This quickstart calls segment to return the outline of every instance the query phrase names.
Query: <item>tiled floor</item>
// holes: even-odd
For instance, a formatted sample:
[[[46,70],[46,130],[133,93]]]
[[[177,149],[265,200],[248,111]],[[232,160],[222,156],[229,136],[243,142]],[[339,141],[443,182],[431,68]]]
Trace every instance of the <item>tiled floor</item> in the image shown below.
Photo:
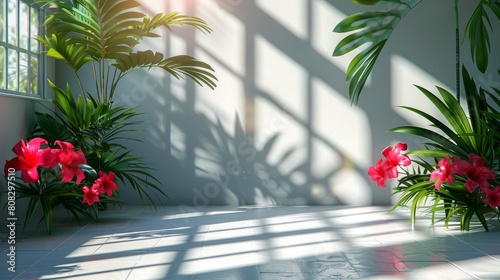
[[[207,207],[200,209],[185,207],[172,207],[152,212],[148,209],[136,208],[127,208],[105,212],[100,223],[83,226],[57,225],[52,236],[45,236],[41,230],[26,237],[18,237],[16,248],[16,273],[8,271],[6,237],[2,235],[2,266],[1,279],[199,279],[205,280],[221,279],[225,280],[240,279],[259,280],[332,279],[500,279],[500,224],[497,219],[488,234],[478,227],[468,232],[460,232],[454,224],[447,230],[441,225],[431,226],[428,217],[421,217],[413,231],[408,220],[408,213],[403,210],[387,214],[387,207],[365,207]]]

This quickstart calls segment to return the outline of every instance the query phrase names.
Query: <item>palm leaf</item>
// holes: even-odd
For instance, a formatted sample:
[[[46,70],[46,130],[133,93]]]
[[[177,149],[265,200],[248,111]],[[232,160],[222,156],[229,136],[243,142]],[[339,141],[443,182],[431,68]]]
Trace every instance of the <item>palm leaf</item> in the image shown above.
[[[217,78],[213,74],[213,68],[208,64],[188,55],[183,55],[175,56],[164,59],[164,55],[158,52],[155,53],[149,50],[149,51],[129,53],[118,57],[114,66],[124,72],[130,71],[139,68],[150,68],[155,67],[163,69],[177,79],[182,79],[183,75],[190,77],[195,82],[201,86],[205,85],[212,89],[216,87]]]
[[[36,37],[37,40],[48,48],[47,56],[57,59],[63,60],[76,72],[84,65],[92,59],[88,55],[87,48],[83,45],[76,45],[69,42],[69,41],[58,37],[55,33],[50,36],[41,37],[41,36]]]
[[[160,26],[163,26],[170,30],[172,25],[185,26],[183,25],[191,26],[205,33],[211,33],[212,30],[203,19],[197,17],[184,15],[177,12],[171,12],[164,15],[161,13],[157,14],[152,18],[146,16],[143,21],[142,30],[149,32],[150,31]]]
[[[341,56],[367,44],[369,45],[355,57],[351,62],[346,72],[346,82],[349,82],[349,95],[352,101],[358,102],[361,92],[368,77],[372,70],[376,60],[387,40],[392,32],[403,17],[422,0],[413,0],[409,1],[397,0],[386,1],[391,2],[392,8],[388,11],[381,11],[358,13],[349,16],[336,25],[333,31],[339,33],[354,32],[340,41],[334,49],[333,56]],[[384,1],[367,1],[371,4]],[[363,4],[362,0],[359,4]]]
[[[134,52],[133,48],[142,42],[145,37],[160,37],[154,30],[161,27],[171,30],[171,25],[191,26],[205,33],[212,31],[204,20],[197,17],[184,15],[177,12],[173,12],[165,14],[159,13],[150,17],[138,11],[139,3],[134,0],[74,0],[69,2],[58,0],[40,0],[40,2],[60,8],[47,15],[44,25],[47,29],[48,36],[38,40],[48,47],[48,55],[57,59],[63,59],[77,73],[89,61],[95,62],[93,69],[96,80],[96,96],[100,96],[100,102],[111,102],[118,82],[131,70],[143,67],[158,67],[164,69],[178,79],[185,75],[201,86],[206,85],[212,89],[216,87],[214,71],[208,64],[189,56],[179,56],[165,59],[161,53],[151,51],[139,52]],[[113,75],[109,70],[108,65],[115,66],[115,71]]]
[[[499,8],[500,1],[481,0],[477,6],[470,18],[466,26],[465,30],[469,37],[471,56],[473,61],[481,72],[485,73],[488,67],[490,48],[490,43],[489,32],[492,28],[488,13],[487,8],[500,20],[500,6]]]

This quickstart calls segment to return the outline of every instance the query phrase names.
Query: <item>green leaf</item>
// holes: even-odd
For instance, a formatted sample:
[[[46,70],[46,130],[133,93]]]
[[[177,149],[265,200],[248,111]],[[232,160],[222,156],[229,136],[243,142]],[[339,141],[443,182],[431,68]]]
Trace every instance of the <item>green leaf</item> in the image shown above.
[[[337,44],[333,52],[333,56],[340,56],[351,52],[366,44],[366,48],[353,58],[346,72],[346,80],[349,84],[349,96],[354,103],[358,103],[360,95],[377,59],[390,35],[402,18],[422,0],[412,0],[408,1],[396,0],[386,1],[392,3],[391,9],[387,10],[373,11],[354,14],[349,16],[337,24],[333,31],[338,33],[355,32],[348,35]],[[374,3],[383,1],[374,1]]]
[[[488,30],[486,24],[488,25],[491,30],[491,25],[488,14],[485,10],[485,5],[481,2],[480,2],[469,19],[469,20],[466,26],[466,32],[469,36],[471,56],[479,70],[484,74],[488,67],[490,48],[490,42]]]

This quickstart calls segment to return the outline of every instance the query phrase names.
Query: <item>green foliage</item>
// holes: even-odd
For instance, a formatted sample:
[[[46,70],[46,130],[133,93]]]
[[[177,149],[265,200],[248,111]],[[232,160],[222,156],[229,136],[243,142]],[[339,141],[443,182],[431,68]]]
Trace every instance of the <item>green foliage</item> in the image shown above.
[[[467,24],[466,29],[470,43],[471,56],[478,69],[483,73],[487,70],[488,66],[490,50],[490,42],[489,33],[492,27],[489,17],[488,11],[490,11],[500,20],[500,1],[496,0],[482,0],[475,9]]]
[[[103,196],[100,201],[90,205],[83,203],[82,185],[91,186],[94,182],[96,171],[113,172],[121,187],[131,187],[138,195],[143,204],[148,203],[155,207],[155,198],[169,198],[162,189],[162,185],[152,174],[153,169],[141,158],[135,155],[125,144],[129,141],[140,141],[133,136],[141,122],[137,120],[140,114],[135,109],[122,106],[113,106],[113,97],[118,84],[124,76],[134,70],[142,68],[161,68],[178,80],[186,76],[199,85],[215,89],[217,79],[211,66],[188,55],[181,55],[166,57],[160,52],[151,50],[135,51],[145,38],[161,37],[156,30],[163,27],[170,31],[172,26],[190,26],[204,33],[211,33],[210,29],[203,19],[174,12],[163,14],[159,13],[151,17],[139,12],[140,4],[134,0],[40,0],[35,2],[51,9],[45,19],[46,35],[35,38],[47,48],[47,57],[62,60],[74,71],[81,91],[75,93],[68,84],[64,90],[49,81],[55,96],[52,102],[57,110],[50,113],[36,112],[37,121],[31,136],[45,138],[51,147],[56,140],[70,142],[85,155],[87,165],[79,166],[88,174],[80,186],[74,182],[61,182],[61,170],[38,168],[41,175],[40,180],[32,184],[19,183],[17,190],[19,198],[29,199],[25,224],[33,217],[40,204],[42,215],[40,222],[44,221],[49,235],[52,231],[53,209],[61,205],[78,220],[82,216],[97,222],[99,210],[105,210],[108,203],[121,203],[119,191],[113,192],[113,196]],[[83,67],[90,63],[96,86],[92,89],[87,88],[79,74]]]
[[[44,222],[45,227],[48,234],[52,234],[53,215],[54,209],[60,206],[64,207],[78,222],[84,217],[91,221],[97,222],[99,210],[103,208],[106,203],[120,203],[119,199],[116,195],[111,197],[103,196],[98,204],[88,205],[82,202],[83,195],[79,186],[72,182],[61,182],[57,172],[53,170],[39,168],[41,180],[33,184],[16,183],[17,199],[29,199],[25,216],[23,230],[38,211],[38,205],[40,205],[42,214],[38,223]],[[86,179],[86,182],[90,182],[91,176]]]
[[[53,101],[62,117],[55,117],[50,114],[37,113],[38,121],[37,126],[33,132],[33,136],[49,139],[64,139],[70,142],[83,151],[86,156],[88,164],[96,170],[113,171],[122,183],[130,185],[139,195],[143,204],[145,199],[154,205],[154,201],[147,189],[157,192],[163,196],[168,197],[162,190],[160,182],[150,173],[152,169],[141,158],[134,155],[123,143],[129,141],[140,141],[134,138],[124,136],[129,132],[139,132],[135,127],[142,123],[132,120],[140,115],[135,112],[135,108],[115,107],[101,103],[94,99],[88,99],[84,103],[81,95],[75,100],[69,86],[65,92],[51,83],[55,96]]]
[[[357,103],[366,82],[375,64],[378,57],[393,31],[404,17],[423,0],[380,0],[378,1],[352,1],[355,3],[363,5],[371,5],[385,2],[389,3],[387,9],[358,13],[350,15],[337,24],[333,31],[339,33],[350,33],[335,46],[333,56],[341,56],[356,50],[359,48],[364,47],[351,61],[346,71],[346,80],[349,84],[349,95],[352,102]],[[477,7],[468,22],[465,32],[469,40],[472,58],[479,70],[484,73],[488,66],[490,50],[490,39],[489,35],[491,27],[488,10],[500,20],[500,0],[477,0]]]
[[[388,131],[408,134],[423,138],[423,149],[410,151],[406,155],[418,157],[411,168],[403,170],[403,176],[399,178],[395,193],[400,196],[392,209],[404,206],[410,206],[411,221],[415,222],[417,209],[426,208],[430,211],[434,220],[438,212],[444,211],[444,222],[447,227],[454,216],[460,216],[460,230],[469,230],[472,219],[476,216],[484,228],[488,232],[487,218],[500,217],[500,212],[485,202],[486,191],[498,190],[500,183],[498,176],[500,169],[499,155],[500,151],[500,111],[500,89],[492,85],[488,90],[477,86],[465,66],[458,65],[460,53],[457,51],[457,66],[455,70],[463,75],[457,75],[457,96],[438,86],[437,95],[419,86],[416,86],[432,103],[444,120],[416,108],[408,106],[402,107],[430,121],[430,127],[402,126],[394,128]],[[351,52],[361,47],[365,47],[353,58],[346,71],[346,80],[349,84],[349,96],[353,102],[357,103],[365,83],[378,57],[396,26],[421,0],[383,0],[365,1],[357,0],[353,3],[364,5],[372,5],[384,2],[388,4],[387,9],[360,13],[348,16],[335,27],[334,32],[349,34],[336,45],[333,55],[340,56]],[[500,0],[476,0],[477,6],[469,19],[464,31],[465,36],[469,41],[472,60],[479,71],[483,73],[488,69],[490,57],[490,37],[493,32],[490,15],[500,19]],[[454,173],[454,182],[444,181],[437,190],[434,181],[430,181],[432,172],[439,168],[438,162],[448,156],[467,160],[470,154],[479,156],[484,160],[485,168],[493,171],[498,175],[487,182],[490,189],[470,191],[465,187],[466,179],[463,174]],[[460,81],[464,84],[465,107],[460,101]],[[455,15],[458,23],[458,0],[455,0]],[[454,51],[459,49],[459,32],[457,23],[457,47]],[[375,178],[381,174],[375,173]]]
[[[201,86],[207,86],[212,89],[216,88],[214,71],[211,66],[188,55],[182,55],[165,58],[164,54],[150,50],[142,51],[133,50],[146,38],[156,38],[161,36],[155,31],[162,26],[171,32],[171,26],[190,26],[204,33],[212,32],[205,21],[197,17],[184,15],[177,12],[172,12],[165,14],[159,13],[150,17],[138,11],[139,3],[134,0],[74,0],[69,2],[61,0],[41,0],[37,2],[58,8],[46,17],[44,24],[47,29],[47,35],[43,37],[38,35],[37,39],[48,48],[47,56],[63,60],[74,70],[79,80],[78,72],[86,63],[91,63],[96,82],[95,89],[96,98],[103,103],[112,103],[117,84],[125,75],[135,69],[144,68],[149,69],[153,67],[163,69],[177,79],[181,79],[185,75]],[[87,92],[81,85],[82,95],[86,96]]]
[[[407,154],[431,159],[434,163],[448,155],[466,159],[470,153],[482,156],[485,160],[485,165],[490,167],[498,173],[498,152],[500,140],[496,131],[500,130],[498,119],[498,112],[494,113],[486,111],[487,104],[485,99],[469,97],[473,96],[478,96],[480,91],[476,89],[474,81],[469,77],[468,73],[464,68],[463,79],[469,98],[467,98],[470,117],[467,116],[465,111],[458,101],[450,92],[438,87],[438,91],[441,98],[423,88],[418,87],[423,94],[429,99],[444,117],[448,123],[442,122],[436,118],[420,110],[410,107],[403,107],[430,121],[433,130],[414,126],[402,126],[391,129],[390,131],[409,134],[424,138],[429,142],[424,142],[426,149],[412,151]],[[428,160],[422,159],[418,161],[412,161],[419,167],[411,172],[406,172],[395,189],[395,194],[401,195],[393,209],[410,204],[411,221],[414,222],[416,217],[416,210],[426,205],[427,200],[433,199],[434,203],[429,209],[434,217],[436,212],[445,211],[444,221],[446,226],[454,215],[461,215],[460,225],[462,230],[469,230],[471,221],[474,215],[478,218],[484,228],[488,231],[488,227],[485,216],[486,213],[492,213],[492,217],[499,216],[500,212],[489,207],[484,201],[484,194],[477,190],[471,194],[464,186],[465,181],[459,178],[452,184],[443,184],[438,192],[430,180],[430,173],[437,167]],[[500,178],[490,183],[496,185],[500,184]]]

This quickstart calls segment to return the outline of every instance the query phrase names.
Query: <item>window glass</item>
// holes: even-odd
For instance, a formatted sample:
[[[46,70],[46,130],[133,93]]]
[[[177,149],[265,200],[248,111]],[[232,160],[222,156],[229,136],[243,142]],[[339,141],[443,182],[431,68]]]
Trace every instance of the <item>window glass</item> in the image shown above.
[[[0,6],[0,92],[10,94],[15,94],[42,97],[43,95],[40,91],[43,87],[38,86],[43,82],[42,71],[43,67],[40,43],[34,38],[40,34],[42,17],[37,6],[30,5],[29,1],[13,0],[1,0]]]

